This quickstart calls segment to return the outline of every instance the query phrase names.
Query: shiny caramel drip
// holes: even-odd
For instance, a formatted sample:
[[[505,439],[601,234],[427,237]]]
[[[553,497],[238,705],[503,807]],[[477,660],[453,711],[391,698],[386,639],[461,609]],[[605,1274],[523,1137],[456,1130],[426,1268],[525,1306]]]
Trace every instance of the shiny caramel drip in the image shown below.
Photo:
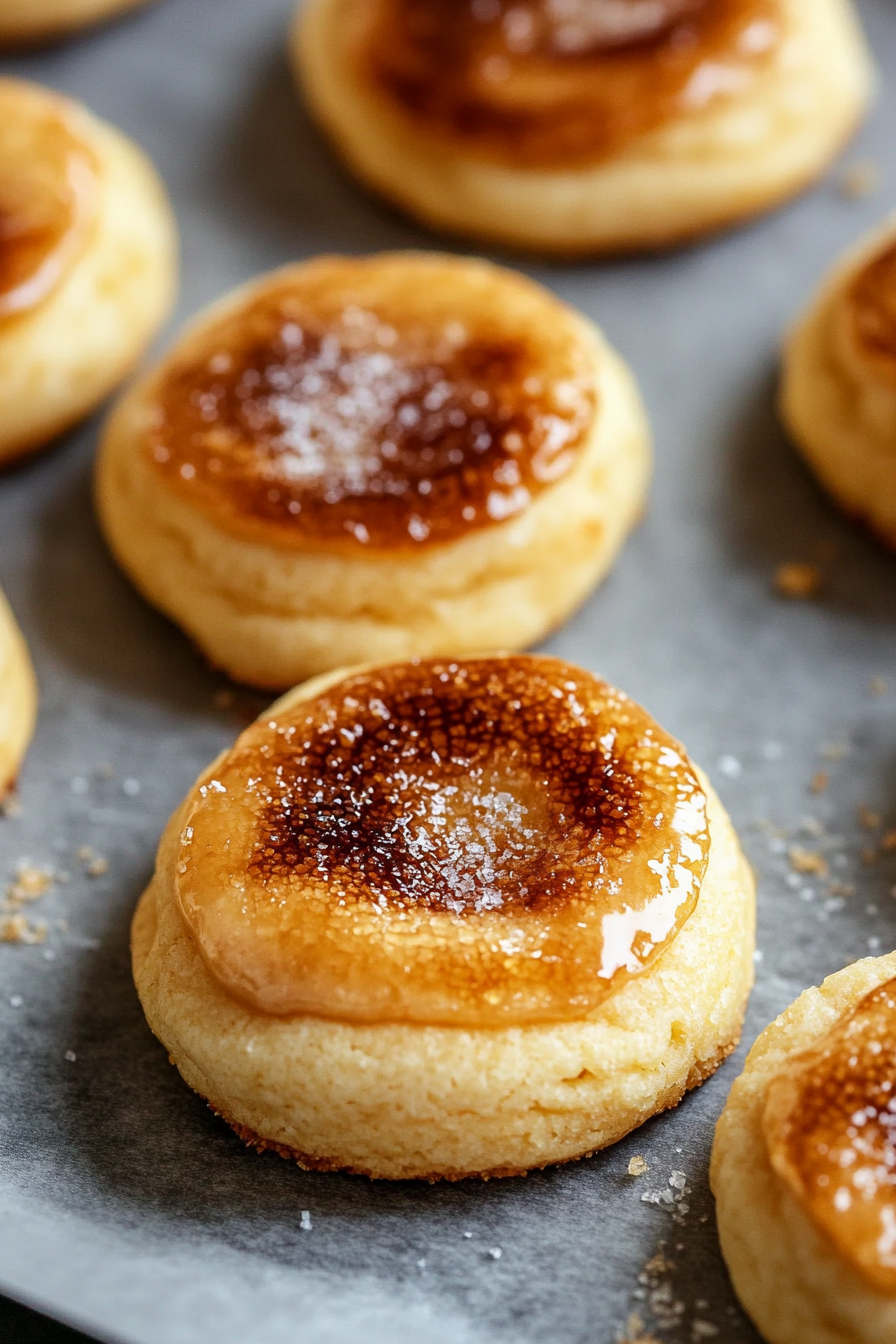
[[[600,161],[668,122],[745,89],[781,40],[781,0],[374,0],[358,54],[362,75],[418,126],[485,157],[510,164],[550,170]]]
[[[0,320],[32,310],[48,297],[65,274],[84,241],[95,205],[96,173],[93,156],[71,124],[71,114],[65,101],[33,86],[14,80],[0,80]]]
[[[709,852],[705,797],[684,752],[637,705],[596,678],[556,659],[519,657],[403,663],[353,675],[251,727],[194,797],[182,836],[176,888],[184,916],[211,971],[228,991],[257,1009],[279,1015],[306,1013],[353,1021],[408,1021],[485,1027],[581,1019],[630,978],[646,970],[675,937],[696,904]]]
[[[876,1289],[896,1295],[896,978],[873,991],[771,1083],[764,1119],[765,1136],[773,1164],[812,1219],[833,1241],[840,1252]]]
[[[848,299],[854,337],[860,349],[892,374],[896,376],[896,242],[881,252],[862,268],[850,287]]]
[[[431,262],[377,259],[316,262],[225,319],[170,370],[157,394],[157,417],[147,445],[156,467],[171,483],[220,519],[291,547],[359,547],[395,550],[442,543],[520,514],[535,497],[570,469],[595,419],[594,358],[566,316],[551,328],[556,302],[545,295],[521,321],[502,317],[500,302],[466,302],[465,277],[446,260],[434,282]]]

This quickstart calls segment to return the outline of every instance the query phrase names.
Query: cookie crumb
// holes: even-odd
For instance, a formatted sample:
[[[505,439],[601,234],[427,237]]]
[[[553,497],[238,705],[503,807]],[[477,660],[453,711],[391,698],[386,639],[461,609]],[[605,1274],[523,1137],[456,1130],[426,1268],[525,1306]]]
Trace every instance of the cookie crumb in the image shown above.
[[[880,814],[871,810],[862,802],[858,808],[858,818],[860,826],[864,829],[869,830],[876,830],[881,824],[881,818]]]
[[[816,795],[824,792],[827,788],[829,783],[830,777],[828,772],[823,770],[815,773],[811,779],[809,787],[811,792]]]
[[[636,1155],[630,1159],[627,1170],[630,1177],[639,1177],[645,1174],[649,1171],[649,1165],[642,1156]]]
[[[821,587],[822,579],[821,572],[817,565],[807,562],[788,562],[779,566],[775,574],[774,585],[780,595],[793,600],[808,600],[815,596]]]
[[[13,908],[42,897],[53,884],[54,874],[52,869],[35,866],[23,859],[16,867],[14,881],[6,887],[6,899]]]
[[[896,830],[891,829],[886,832],[882,838],[880,844],[881,851],[890,852],[896,850]]]
[[[306,1210],[302,1210],[300,1218],[300,1226],[301,1230],[306,1231],[312,1230],[312,1221],[310,1211]]]
[[[886,680],[879,676],[873,676],[870,681],[869,686],[871,694],[875,696],[882,696],[887,694],[888,686]]]
[[[0,919],[0,942],[33,945],[42,943],[46,940],[47,932],[46,922],[40,921],[30,924],[26,917],[20,914],[13,914]]]
[[[78,860],[85,865],[85,872],[88,877],[97,877],[105,875],[109,868],[108,860],[94,851],[92,847],[84,845],[80,847],[77,853]]]
[[[810,851],[798,846],[793,846],[789,851],[789,862],[796,873],[814,873],[825,877],[828,872],[828,864],[824,856],[815,851]]]

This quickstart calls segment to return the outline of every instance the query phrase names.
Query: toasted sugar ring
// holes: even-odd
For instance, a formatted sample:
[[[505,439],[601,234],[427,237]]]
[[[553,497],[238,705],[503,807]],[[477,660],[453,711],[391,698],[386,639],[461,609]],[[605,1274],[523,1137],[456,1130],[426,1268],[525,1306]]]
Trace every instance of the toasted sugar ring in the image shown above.
[[[649,433],[633,378],[590,323],[525,277],[480,261],[425,254],[389,254],[359,259],[331,257],[278,271],[236,292],[196,321],[161,365],[127,394],[109,422],[98,462],[97,493],[101,519],[113,552],[143,592],[184,627],[211,661],[245,682],[279,688],[333,667],[366,660],[525,646],[562,620],[605,573],[642,508],[649,467]]]
[[[866,524],[887,546],[896,547],[896,433],[896,221],[889,220],[839,262],[788,339],[785,351],[781,404],[783,418],[797,446],[826,489],[849,514]]]
[[[22,760],[32,734],[36,715],[37,695],[35,679],[26,645],[4,596],[0,591],[0,799],[14,786]]]
[[[853,130],[866,106],[872,84],[871,66],[848,0],[566,0],[309,0],[298,9],[291,42],[294,65],[311,110],[355,173],[371,187],[433,227],[528,249],[572,255],[665,246],[703,234],[780,203],[818,176]]]
[[[723,1252],[742,1303],[769,1344],[878,1344],[896,1338],[896,1147],[893,1120],[896,1105],[896,954],[858,961],[802,994],[756,1041],[717,1127],[711,1171]]]
[[[75,103],[35,84],[0,78],[0,465],[44,444],[92,411],[133,366],[171,307],[175,280],[175,227],[162,186],[146,159],[128,140]]]
[[[0,46],[26,44],[46,41],[61,37],[145,4],[148,0],[4,0],[0,9]]]
[[[382,665],[333,673],[295,689],[275,705],[200,777],[163,836],[155,877],[140,902],[132,932],[133,972],[148,1021],[184,1077],[247,1140],[319,1169],[343,1169],[380,1177],[429,1179],[511,1174],[576,1158],[612,1143],[708,1077],[736,1042],[752,977],[754,886],[729,820],[705,778],[643,710],[590,674],[548,657],[495,657]]]

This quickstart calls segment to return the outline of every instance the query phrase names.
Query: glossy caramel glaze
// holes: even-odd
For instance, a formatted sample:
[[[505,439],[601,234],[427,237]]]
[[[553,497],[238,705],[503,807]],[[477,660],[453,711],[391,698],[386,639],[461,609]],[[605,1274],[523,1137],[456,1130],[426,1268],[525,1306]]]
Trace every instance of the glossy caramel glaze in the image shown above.
[[[849,289],[848,300],[854,336],[860,349],[892,376],[896,376],[896,243],[892,243],[868,262],[854,279]]]
[[[781,40],[780,0],[372,0],[358,45],[359,73],[417,126],[482,156],[514,166],[550,169],[594,163],[618,153],[641,136],[746,88]]]
[[[258,531],[268,540],[292,547],[332,546],[390,550],[444,543],[519,514],[539,493],[570,470],[595,418],[594,353],[563,306],[525,279],[478,263],[400,255],[358,260],[328,258],[284,275],[205,332],[169,370],[157,392],[157,416],[147,443],[156,466],[179,490],[232,526]]]
[[[52,293],[77,255],[86,238],[95,207],[96,173],[93,155],[75,130],[69,105],[63,99],[18,80],[0,80],[0,320],[33,310]]]
[[[706,799],[683,751],[636,704],[589,674],[552,658],[495,658],[396,664],[353,675],[251,727],[193,798],[183,833],[176,885],[181,908],[211,971],[230,993],[273,1015],[306,1013],[355,1021],[408,1021],[485,1027],[582,1019],[629,978],[647,969],[676,935],[696,904],[708,856]]]
[[[788,1065],[786,1073],[771,1082],[763,1125],[771,1160],[816,1224],[833,1240],[841,1254],[880,1291],[896,1295],[896,980],[891,980],[865,997],[813,1047]]]

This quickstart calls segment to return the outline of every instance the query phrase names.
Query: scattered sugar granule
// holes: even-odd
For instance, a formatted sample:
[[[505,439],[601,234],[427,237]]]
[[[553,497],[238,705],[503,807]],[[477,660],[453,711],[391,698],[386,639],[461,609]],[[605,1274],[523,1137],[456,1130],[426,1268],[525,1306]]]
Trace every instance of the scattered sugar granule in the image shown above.
[[[69,1049],[65,1051],[64,1057],[67,1062],[76,1062],[77,1056],[75,1052]]]
[[[426,1261],[425,1257],[421,1258],[417,1261],[417,1265],[422,1271],[426,1266]]]
[[[821,587],[822,579],[821,572],[817,565],[806,562],[788,562],[779,566],[775,573],[774,582],[775,588],[780,595],[793,600],[808,600],[815,596]]]
[[[72,793],[79,796],[87,795],[89,788],[89,782],[84,776],[76,776],[71,779],[70,784],[70,788]]]
[[[635,1177],[639,1177],[645,1174],[649,1171],[649,1165],[642,1156],[636,1155],[630,1159],[627,1170],[629,1176]]]
[[[829,782],[829,773],[826,771],[818,771],[812,777],[809,787],[811,792],[816,795],[823,793],[827,789]]]
[[[464,1231],[462,1235],[464,1239],[470,1239],[473,1237],[473,1233],[469,1231]]]
[[[692,1322],[691,1335],[693,1341],[700,1341],[716,1337],[719,1333],[718,1327],[709,1322],[697,1319]]]
[[[761,963],[764,959],[764,955],[763,951],[757,948],[758,949],[754,950],[753,957],[754,963]]]
[[[868,938],[868,949],[873,952],[878,952],[881,946],[881,938],[874,936]]]
[[[881,823],[881,818],[880,814],[871,810],[862,802],[858,808],[858,818],[860,826],[865,829],[872,830],[877,829]]]
[[[140,793],[141,789],[140,781],[133,777],[129,777],[124,780],[122,784],[122,791],[128,797],[135,797]]]
[[[728,778],[735,779],[741,776],[742,770],[742,764],[738,759],[732,755],[724,755],[718,759],[718,770]]]
[[[828,864],[824,856],[815,851],[810,851],[798,846],[792,846],[789,851],[789,860],[792,867],[797,873],[814,873],[825,877],[828,872]]]
[[[300,1226],[301,1230],[306,1231],[312,1230],[312,1221],[310,1211],[306,1210],[301,1211]]]
[[[763,744],[762,750],[762,754],[765,760],[770,761],[777,761],[781,759],[784,753],[782,744],[775,741],[770,741]]]
[[[877,696],[882,696],[887,694],[888,686],[886,680],[879,676],[873,676],[870,681],[869,688],[872,695]]]
[[[862,200],[874,193],[880,185],[881,173],[878,165],[869,160],[861,160],[847,165],[840,176],[839,183],[840,195],[851,200]]]
[[[19,994],[12,994],[9,999],[10,1006],[17,1008],[23,1006],[24,1002],[23,996]]]
[[[497,1247],[489,1248],[487,1254],[494,1260],[499,1260],[502,1256],[503,1253],[501,1248]]]
[[[31,945],[43,943],[46,939],[47,933],[47,927],[45,922],[39,921],[31,925],[25,916],[20,914],[13,914],[0,919],[0,942]]]

